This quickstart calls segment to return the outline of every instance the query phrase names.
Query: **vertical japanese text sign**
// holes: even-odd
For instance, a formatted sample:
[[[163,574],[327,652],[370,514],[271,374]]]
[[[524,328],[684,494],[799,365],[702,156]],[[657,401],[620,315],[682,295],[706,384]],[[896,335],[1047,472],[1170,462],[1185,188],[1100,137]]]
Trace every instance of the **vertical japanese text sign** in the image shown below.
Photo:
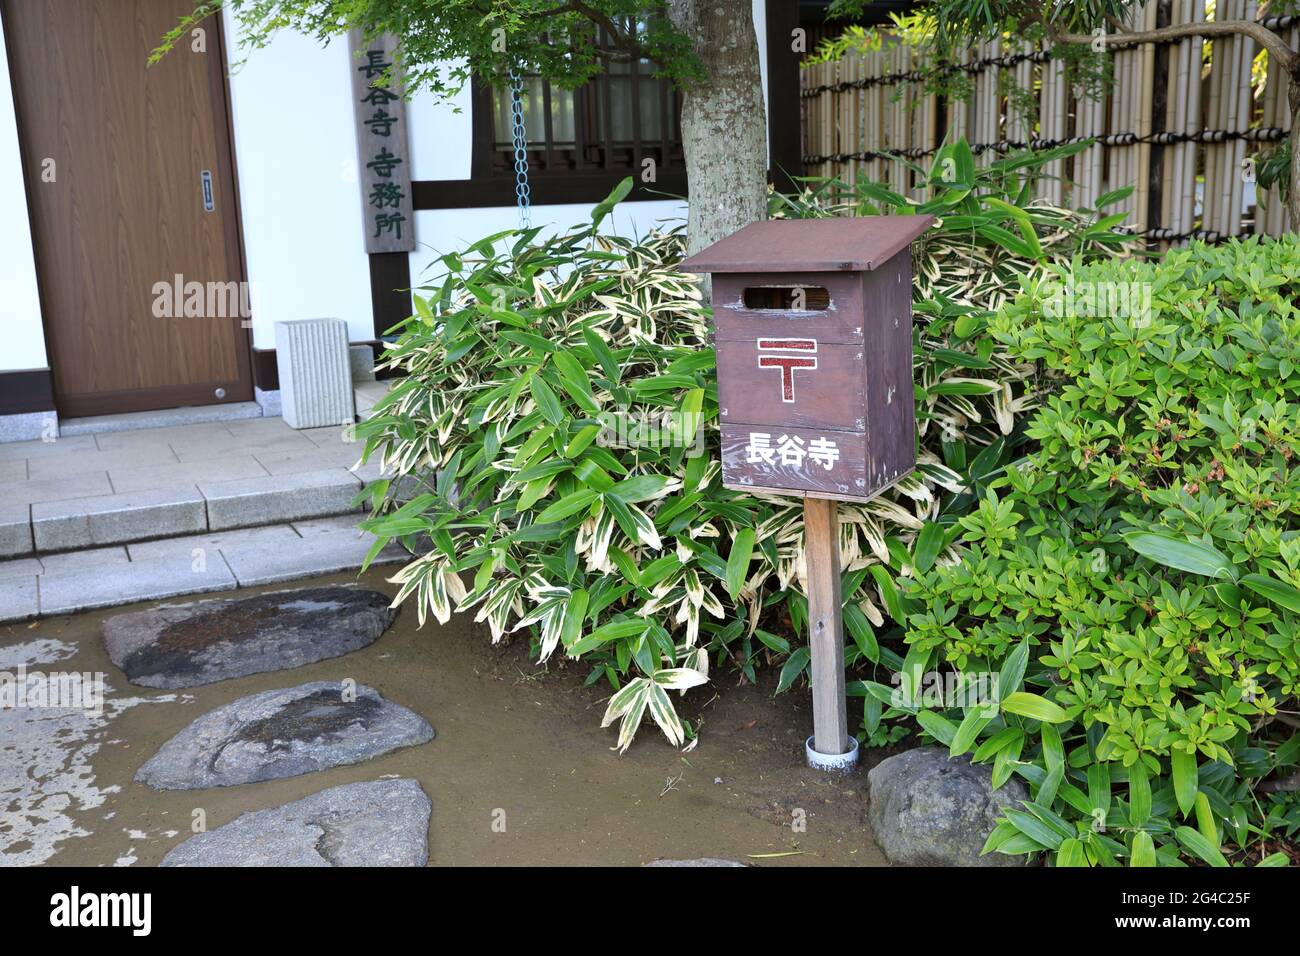
[[[909,473],[915,467],[915,432],[912,372],[911,269],[910,243],[933,223],[930,216],[881,216],[814,220],[779,220],[754,223],[681,263],[680,271],[713,274],[713,327],[716,351],[724,485],[734,489],[838,500],[867,501]]]
[[[400,74],[394,63],[395,37],[383,35],[366,42],[358,29],[349,32],[349,62],[356,128],[366,253],[408,252],[414,249],[414,228],[405,104]],[[394,77],[388,86],[375,86],[390,68]]]

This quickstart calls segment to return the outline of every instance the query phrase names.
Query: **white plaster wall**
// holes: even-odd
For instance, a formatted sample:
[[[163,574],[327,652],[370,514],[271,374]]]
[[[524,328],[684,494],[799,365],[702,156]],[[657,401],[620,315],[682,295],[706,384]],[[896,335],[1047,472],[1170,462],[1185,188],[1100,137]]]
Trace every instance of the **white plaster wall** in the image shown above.
[[[330,317],[346,319],[351,341],[374,338],[368,262],[364,247],[346,38],[338,38],[323,48],[318,41],[284,30],[267,47],[250,51],[240,48],[238,28],[226,8],[227,49],[232,62],[243,60],[230,77],[232,114],[241,203],[241,220],[251,292],[254,347],[274,348],[274,322],[298,319]]]
[[[461,180],[470,178],[472,139],[472,121],[469,90],[464,88],[455,98],[440,102],[426,92],[415,96],[407,108],[414,180]],[[434,261],[442,254],[459,250],[489,234],[518,226],[518,215],[515,206],[416,211],[417,246],[409,258],[413,287],[435,279],[442,267]],[[645,235],[650,229],[686,221],[686,203],[668,199],[660,201],[622,203],[602,225],[603,231],[625,235]],[[554,231],[589,221],[593,204],[533,205],[531,224]]]
[[[24,370],[45,368],[47,364],[29,215],[18,143],[15,108],[3,31],[0,26],[0,371]]]

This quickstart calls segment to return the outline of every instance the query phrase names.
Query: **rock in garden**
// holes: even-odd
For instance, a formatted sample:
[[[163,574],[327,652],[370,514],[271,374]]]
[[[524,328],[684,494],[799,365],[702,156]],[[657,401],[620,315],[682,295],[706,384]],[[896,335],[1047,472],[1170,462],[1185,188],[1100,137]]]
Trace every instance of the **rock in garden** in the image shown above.
[[[698,858],[681,860],[665,859],[660,859],[644,864],[645,867],[747,867],[748,864],[732,860],[717,858]]]
[[[424,866],[428,860],[428,826],[432,803],[413,778],[344,784],[281,807],[243,814],[231,823],[187,839],[164,857],[160,866],[275,866],[279,867]]]
[[[403,747],[424,744],[433,738],[434,730],[423,718],[406,708],[386,700],[370,687],[339,682],[312,682],[295,687],[264,692],[244,697],[199,717],[169,741],[137,772],[135,779],[157,789],[193,789],[236,785],[294,776],[338,766],[358,763]]]
[[[162,688],[186,688],[252,674],[293,668],[342,655],[371,644],[389,627],[395,615],[385,594],[350,585],[288,590],[235,599],[221,599],[171,605],[115,616],[104,622],[103,631],[108,655],[133,684]]]
[[[965,757],[951,758],[944,748],[926,747],[906,751],[883,761],[868,773],[870,801],[868,818],[876,843],[893,864],[924,866],[1018,866],[1026,864],[1026,857],[992,853],[983,857],[979,854],[991,832],[1001,819],[1003,808],[1017,809],[1029,796],[1022,782],[1012,778],[996,791],[991,786],[991,767],[973,764]]]

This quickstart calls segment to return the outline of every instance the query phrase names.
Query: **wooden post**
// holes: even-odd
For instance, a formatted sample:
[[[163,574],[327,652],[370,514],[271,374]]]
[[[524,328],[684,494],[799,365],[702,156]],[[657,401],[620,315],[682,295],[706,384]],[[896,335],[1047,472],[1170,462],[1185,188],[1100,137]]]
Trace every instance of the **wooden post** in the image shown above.
[[[807,574],[814,728],[814,747],[818,753],[830,755],[849,752],[844,669],[842,607],[836,501],[807,497],[804,499],[805,557]]]

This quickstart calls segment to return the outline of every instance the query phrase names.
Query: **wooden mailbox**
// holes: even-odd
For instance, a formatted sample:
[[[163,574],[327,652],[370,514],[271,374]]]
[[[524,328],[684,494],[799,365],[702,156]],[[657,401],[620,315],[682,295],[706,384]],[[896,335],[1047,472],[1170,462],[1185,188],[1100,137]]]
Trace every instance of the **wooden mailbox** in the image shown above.
[[[931,216],[879,216],[873,217],[755,222],[682,262],[681,272],[711,273],[724,484],[732,489],[851,501],[867,501],[909,473],[916,465],[912,355],[910,243],[932,224]]]
[[[836,500],[868,501],[908,474],[915,467],[915,429],[912,372],[911,243],[934,222],[928,215],[755,222],[682,262],[680,271],[711,274],[724,486],[737,490],[803,497],[814,734],[805,742],[808,765],[825,770],[849,770],[857,763],[857,740],[848,732],[843,665],[843,632]]]

